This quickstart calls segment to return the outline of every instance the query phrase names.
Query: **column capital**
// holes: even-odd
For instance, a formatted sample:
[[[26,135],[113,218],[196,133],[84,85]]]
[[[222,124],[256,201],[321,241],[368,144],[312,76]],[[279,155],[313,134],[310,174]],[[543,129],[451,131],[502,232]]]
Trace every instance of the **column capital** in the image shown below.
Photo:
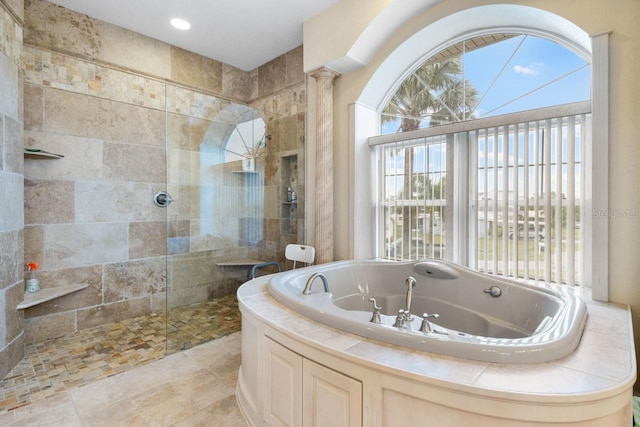
[[[309,75],[317,80],[327,80],[331,81],[339,77],[341,74],[326,67],[321,67],[309,73]]]

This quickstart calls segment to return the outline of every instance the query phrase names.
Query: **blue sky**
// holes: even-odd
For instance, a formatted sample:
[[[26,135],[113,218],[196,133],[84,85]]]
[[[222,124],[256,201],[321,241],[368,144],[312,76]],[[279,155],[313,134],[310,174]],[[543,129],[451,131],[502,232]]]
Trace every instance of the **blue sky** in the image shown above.
[[[548,40],[531,36],[519,36],[467,53],[464,57],[464,67],[465,77],[478,90],[478,97],[481,101],[475,113],[476,117],[484,117],[585,100],[590,99],[590,68],[587,62],[565,48]],[[397,131],[398,123],[389,123],[384,126],[383,133],[392,133]],[[522,99],[517,99],[526,94]]]
[[[480,97],[485,96],[478,108],[479,116],[501,114],[590,99],[590,69],[585,61],[560,45],[544,39],[530,36],[519,36],[466,54],[464,60],[466,76],[478,91]],[[495,109],[514,99],[549,83],[549,85],[497,110]],[[489,92],[487,90],[505,64],[507,64]],[[570,73],[574,73],[553,83],[553,81]]]

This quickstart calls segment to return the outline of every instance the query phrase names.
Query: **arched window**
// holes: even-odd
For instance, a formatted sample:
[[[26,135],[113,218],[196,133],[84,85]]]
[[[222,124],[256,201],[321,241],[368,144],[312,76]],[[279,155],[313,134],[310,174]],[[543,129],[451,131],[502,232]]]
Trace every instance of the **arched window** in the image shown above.
[[[229,162],[258,157],[266,152],[266,145],[265,124],[263,120],[256,111],[250,110],[241,116],[235,126],[230,127],[225,139],[225,162]]]
[[[590,100],[590,63],[557,43],[541,37],[524,34],[495,33],[475,37],[453,44],[433,55],[419,65],[394,90],[381,114],[382,134],[398,132],[540,108]]]
[[[590,244],[582,232],[583,218],[588,209],[584,202],[584,145],[589,143],[591,118],[590,63],[563,46],[539,36],[503,32],[476,36],[450,45],[421,62],[394,87],[380,112],[381,137],[371,138],[370,144],[376,147],[379,168],[378,233],[378,256],[394,259],[445,258],[489,273],[561,283],[576,284],[581,282],[585,247]]]

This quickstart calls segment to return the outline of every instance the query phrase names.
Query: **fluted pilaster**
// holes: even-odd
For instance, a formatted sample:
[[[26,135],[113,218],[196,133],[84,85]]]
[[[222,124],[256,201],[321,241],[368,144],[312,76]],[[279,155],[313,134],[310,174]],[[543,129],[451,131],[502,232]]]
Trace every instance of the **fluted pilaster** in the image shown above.
[[[315,203],[315,237],[316,263],[324,263],[333,261],[334,251],[333,218],[333,82],[340,74],[326,68],[322,68],[310,74],[316,81],[316,169],[315,184],[316,188]]]

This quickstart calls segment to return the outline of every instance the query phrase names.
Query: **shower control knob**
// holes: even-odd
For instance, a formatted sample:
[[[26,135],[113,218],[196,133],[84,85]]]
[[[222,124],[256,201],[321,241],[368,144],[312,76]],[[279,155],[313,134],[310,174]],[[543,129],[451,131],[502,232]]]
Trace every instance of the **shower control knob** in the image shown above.
[[[159,191],[161,192],[156,193],[153,198],[154,204],[159,207],[163,207],[164,208],[169,206],[170,203],[174,201],[170,195],[170,194],[164,191]]]

